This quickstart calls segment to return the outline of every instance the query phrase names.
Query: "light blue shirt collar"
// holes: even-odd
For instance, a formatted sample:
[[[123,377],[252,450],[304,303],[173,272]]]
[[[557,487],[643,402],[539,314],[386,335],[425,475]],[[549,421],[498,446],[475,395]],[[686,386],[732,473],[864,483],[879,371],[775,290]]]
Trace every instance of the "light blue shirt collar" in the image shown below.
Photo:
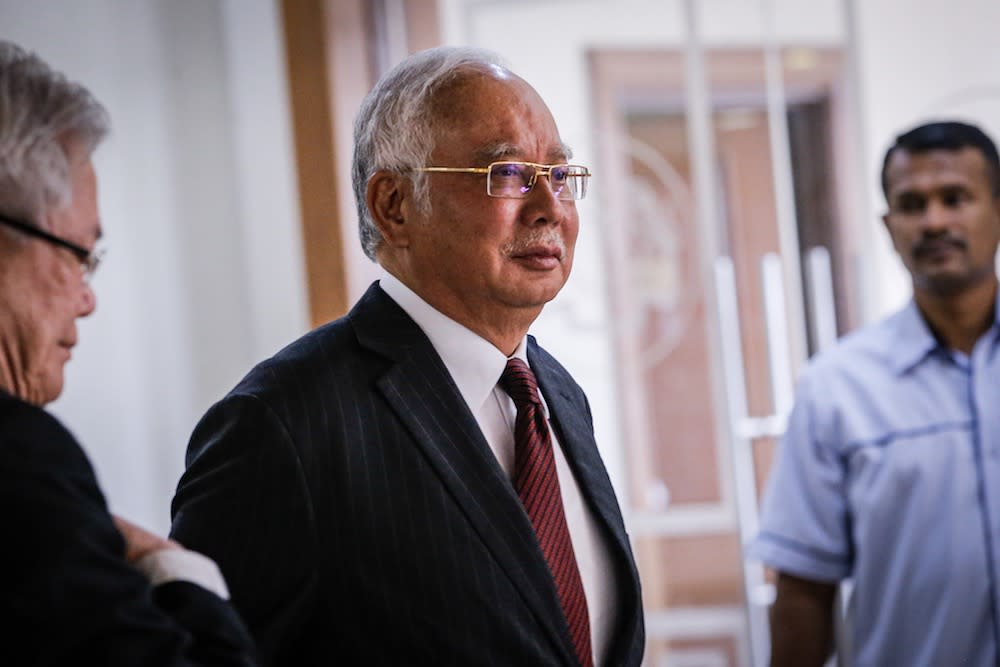
[[[907,306],[890,319],[890,335],[884,338],[886,358],[890,359],[893,368],[898,376],[908,372],[936,350],[944,350],[933,333],[919,309],[914,299],[911,299]],[[1000,290],[998,292],[993,325],[990,331],[996,331],[1000,326]]]
[[[890,334],[884,338],[885,354],[896,374],[901,375],[909,371],[941,346],[920,312],[915,300],[911,299],[907,306],[894,316],[890,322]]]

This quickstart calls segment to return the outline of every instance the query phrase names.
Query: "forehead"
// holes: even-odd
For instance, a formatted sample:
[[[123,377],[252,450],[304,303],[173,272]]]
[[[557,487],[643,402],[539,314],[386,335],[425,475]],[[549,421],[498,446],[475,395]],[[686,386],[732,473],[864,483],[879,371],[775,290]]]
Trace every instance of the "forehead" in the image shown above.
[[[440,158],[456,157],[460,154],[482,160],[513,158],[548,161],[565,157],[565,148],[560,138],[556,124],[547,106],[535,90],[523,80],[509,73],[493,71],[486,72],[477,70],[463,73],[439,91],[432,106],[432,126],[435,137],[434,155]]]
[[[889,194],[918,190],[931,190],[936,188],[961,186],[971,188],[989,188],[990,182],[987,163],[981,152],[973,147],[964,147],[957,150],[936,149],[928,151],[912,152],[901,149],[894,152],[890,158],[886,171]]]

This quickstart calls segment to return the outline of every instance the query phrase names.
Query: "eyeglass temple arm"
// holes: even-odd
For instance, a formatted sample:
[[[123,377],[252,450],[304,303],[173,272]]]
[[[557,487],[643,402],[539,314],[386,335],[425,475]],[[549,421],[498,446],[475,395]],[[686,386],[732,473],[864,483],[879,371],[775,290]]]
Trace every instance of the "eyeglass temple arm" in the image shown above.
[[[69,250],[75,254],[82,261],[88,261],[92,253],[85,248],[23,221],[8,217],[0,214],[0,222],[23,233],[43,240]]]
[[[475,167],[465,168],[439,167],[424,167],[415,169],[412,171],[423,172],[435,172],[468,173],[488,173],[490,168],[473,168]]]

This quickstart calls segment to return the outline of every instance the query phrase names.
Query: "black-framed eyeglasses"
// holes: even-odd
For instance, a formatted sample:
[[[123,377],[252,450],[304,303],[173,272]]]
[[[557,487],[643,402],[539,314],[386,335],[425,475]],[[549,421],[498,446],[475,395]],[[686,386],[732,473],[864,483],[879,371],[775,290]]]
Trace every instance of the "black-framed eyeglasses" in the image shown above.
[[[0,224],[13,228],[25,234],[44,241],[72,252],[79,262],[85,279],[89,280],[96,271],[104,254],[103,250],[90,251],[83,247],[25,222],[2,215],[0,215]]]
[[[579,200],[584,198],[591,173],[586,166],[571,164],[544,165],[536,163],[515,161],[498,161],[490,164],[486,167],[474,167],[464,168],[431,166],[413,169],[418,172],[487,174],[486,187],[488,196],[502,198],[526,198],[533,188],[539,175],[546,176],[556,197],[561,200]]]

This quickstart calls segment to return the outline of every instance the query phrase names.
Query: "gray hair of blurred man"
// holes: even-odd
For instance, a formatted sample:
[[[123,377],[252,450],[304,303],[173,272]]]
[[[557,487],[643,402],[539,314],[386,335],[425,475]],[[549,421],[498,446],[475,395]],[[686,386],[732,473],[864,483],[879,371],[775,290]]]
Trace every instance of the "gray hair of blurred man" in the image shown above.
[[[509,69],[501,57],[492,51],[468,47],[436,47],[406,58],[383,75],[363,101],[355,121],[352,178],[358,213],[360,241],[365,254],[373,261],[382,237],[367,208],[366,199],[367,184],[372,175],[379,170],[407,173],[413,184],[417,205],[426,215],[430,208],[425,173],[408,173],[412,169],[427,166],[426,162],[434,148],[432,104],[436,93],[444,86],[469,70],[492,71]]]
[[[108,132],[109,120],[107,112],[88,90],[52,69],[36,55],[10,42],[0,40],[0,213],[43,227],[47,225],[46,212],[68,206],[71,195],[70,160],[89,157]],[[0,233],[10,233],[5,228]]]

